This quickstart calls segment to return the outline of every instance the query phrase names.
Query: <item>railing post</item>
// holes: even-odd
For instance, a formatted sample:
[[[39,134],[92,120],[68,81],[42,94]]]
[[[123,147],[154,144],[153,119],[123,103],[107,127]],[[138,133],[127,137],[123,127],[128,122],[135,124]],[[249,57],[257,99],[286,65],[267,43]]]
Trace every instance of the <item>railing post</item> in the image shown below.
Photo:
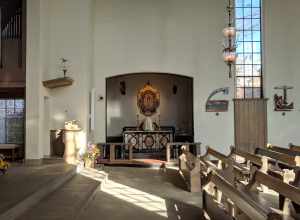
[[[129,155],[129,160],[132,160],[133,158],[133,148],[132,144],[130,144],[128,145]]]
[[[167,143],[166,148],[166,161],[167,163],[170,162],[170,147],[171,149],[170,143]]]
[[[111,144],[110,147],[110,159],[111,163],[113,161],[115,161],[115,144]]]

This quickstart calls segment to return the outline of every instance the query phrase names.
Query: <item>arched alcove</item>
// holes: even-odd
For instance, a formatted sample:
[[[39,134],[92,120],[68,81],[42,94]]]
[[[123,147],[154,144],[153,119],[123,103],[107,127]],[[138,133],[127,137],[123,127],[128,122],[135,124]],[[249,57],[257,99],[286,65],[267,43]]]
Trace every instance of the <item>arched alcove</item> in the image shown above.
[[[176,74],[149,72],[144,72],[140,73],[129,73],[106,78],[106,138],[107,142],[123,142],[123,129],[126,127],[138,127],[140,123],[147,117],[141,112],[137,104],[137,96],[139,91],[148,83],[159,92],[160,98],[160,105],[157,109],[156,113],[150,116],[153,122],[163,127],[169,127],[174,129],[174,137],[175,141],[193,141],[194,137],[193,116],[193,78],[186,76]]]

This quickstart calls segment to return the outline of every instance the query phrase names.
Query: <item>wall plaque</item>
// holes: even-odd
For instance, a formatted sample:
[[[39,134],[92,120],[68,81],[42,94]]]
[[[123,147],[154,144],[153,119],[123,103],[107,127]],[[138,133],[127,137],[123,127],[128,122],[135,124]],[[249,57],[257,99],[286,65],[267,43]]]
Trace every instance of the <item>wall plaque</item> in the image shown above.
[[[212,99],[212,97],[219,93],[223,93],[224,95],[228,95],[229,93],[229,87],[223,87],[225,88],[220,88],[213,91],[208,98],[206,104],[206,112],[227,112],[228,110],[229,101],[227,100],[218,100]]]

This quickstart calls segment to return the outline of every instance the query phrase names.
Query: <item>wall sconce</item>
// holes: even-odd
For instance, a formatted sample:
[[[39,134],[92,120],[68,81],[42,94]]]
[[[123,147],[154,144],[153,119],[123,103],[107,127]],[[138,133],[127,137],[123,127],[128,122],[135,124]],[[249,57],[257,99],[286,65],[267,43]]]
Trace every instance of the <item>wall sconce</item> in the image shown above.
[[[232,66],[234,66],[237,57],[236,54],[236,42],[235,44],[236,29],[237,28],[233,27],[233,20],[232,16],[234,8],[232,2],[232,0],[228,0],[227,12],[228,14],[228,26],[223,30],[224,38],[225,36],[223,47],[224,47],[223,52],[223,56],[224,62],[228,65],[229,69],[229,78],[233,77],[232,76]]]
[[[172,90],[174,95],[176,95],[178,90],[178,89],[177,85],[173,85],[173,86]]]
[[[105,98],[101,95],[98,95],[97,100],[97,101],[101,101]]]
[[[126,85],[125,81],[121,81],[120,84],[120,92],[122,95],[126,95]]]

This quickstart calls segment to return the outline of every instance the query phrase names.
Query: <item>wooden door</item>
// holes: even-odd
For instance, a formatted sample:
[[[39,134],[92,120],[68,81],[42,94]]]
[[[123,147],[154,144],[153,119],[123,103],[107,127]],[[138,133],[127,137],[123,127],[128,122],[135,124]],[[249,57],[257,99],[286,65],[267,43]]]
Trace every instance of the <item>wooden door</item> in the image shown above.
[[[239,149],[252,153],[254,153],[255,147],[262,147],[266,146],[267,142],[267,99],[235,99],[234,102],[235,138],[235,146]]]

